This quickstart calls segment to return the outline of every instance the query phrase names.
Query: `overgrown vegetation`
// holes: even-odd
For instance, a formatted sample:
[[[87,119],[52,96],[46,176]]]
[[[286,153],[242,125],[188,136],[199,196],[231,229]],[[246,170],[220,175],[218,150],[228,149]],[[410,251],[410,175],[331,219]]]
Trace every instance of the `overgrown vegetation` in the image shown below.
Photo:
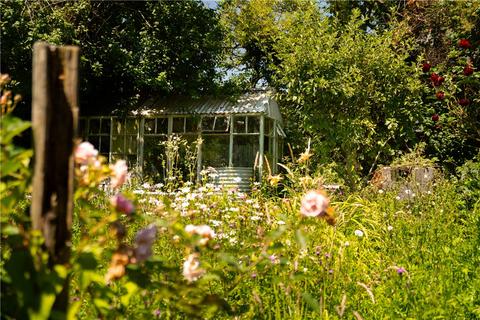
[[[80,318],[85,319],[151,318],[284,319],[480,319],[480,93],[480,2],[403,1],[387,12],[392,1],[324,2],[291,0],[224,0],[216,10],[208,9],[199,1],[166,2],[23,1],[11,0],[1,4],[2,72],[9,70],[19,81],[13,84],[7,75],[1,75],[0,161],[1,259],[0,267],[2,319]],[[82,46],[83,81],[81,88],[84,109],[126,107],[153,93],[195,95],[216,93],[219,88],[241,90],[263,85],[274,86],[283,105],[290,145],[278,175],[268,172],[261,183],[253,182],[251,195],[213,185],[214,168],[202,172],[202,181],[195,181],[196,152],[183,141],[174,137],[158,147],[167,151],[163,159],[168,172],[164,185],[136,179],[123,160],[109,165],[88,142],[78,144],[75,151],[75,210],[71,259],[68,265],[50,265],[41,231],[32,230],[28,219],[32,150],[15,145],[15,139],[27,133],[30,123],[15,116],[20,97],[13,94],[13,86],[29,93],[31,45],[38,39],[57,44],[74,44]],[[437,167],[442,170],[427,188],[412,183],[385,191],[367,183],[378,165],[396,165]],[[68,282],[70,293],[67,315],[53,310],[56,296]],[[325,184],[338,183],[325,192]],[[220,79],[226,70],[230,79]]]

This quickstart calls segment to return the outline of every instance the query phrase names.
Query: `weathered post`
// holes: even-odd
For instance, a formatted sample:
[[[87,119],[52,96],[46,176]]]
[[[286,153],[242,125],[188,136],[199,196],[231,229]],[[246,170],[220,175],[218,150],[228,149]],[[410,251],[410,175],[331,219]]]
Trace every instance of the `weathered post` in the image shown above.
[[[36,42],[33,51],[32,116],[32,124],[34,139],[35,158],[31,210],[33,228],[41,231],[45,239],[45,245],[49,253],[49,265],[66,264],[70,256],[70,248],[73,205],[73,158],[74,140],[77,128],[78,108],[78,76],[79,48],[74,46],[53,46],[43,42]],[[65,312],[68,305],[68,282],[55,301],[54,309]]]

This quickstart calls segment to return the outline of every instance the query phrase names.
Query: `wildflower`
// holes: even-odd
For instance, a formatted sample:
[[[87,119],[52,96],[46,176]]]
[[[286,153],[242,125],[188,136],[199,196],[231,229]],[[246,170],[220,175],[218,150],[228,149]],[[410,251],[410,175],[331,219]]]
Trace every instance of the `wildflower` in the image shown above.
[[[271,186],[277,186],[278,184],[282,179],[281,175],[276,175],[274,176],[269,176],[269,178],[268,179]]]
[[[129,259],[128,252],[125,248],[122,248],[116,251],[112,256],[111,262],[106,275],[105,278],[107,282],[123,277],[125,274],[125,266],[129,263]]]
[[[301,202],[301,207],[300,211],[302,215],[310,217],[324,216],[329,205],[329,200],[322,191],[317,191],[313,190],[305,194]]]
[[[439,115],[435,113],[435,115],[434,113],[431,117],[432,121],[436,122],[439,121],[440,118]]]
[[[302,152],[298,160],[299,163],[305,162],[309,160],[312,156],[314,154],[310,153],[310,147],[311,139],[308,140],[307,148],[303,154]]]
[[[461,39],[458,44],[460,48],[467,49],[472,47],[472,46],[469,40],[467,39]]]
[[[269,260],[270,260],[272,264],[278,264],[280,261],[276,255],[274,254],[273,254],[269,256]]]
[[[92,144],[88,142],[82,142],[75,148],[74,155],[74,159],[76,163],[83,165],[87,165],[90,163],[95,161],[97,156],[98,156],[98,150],[96,150]]]
[[[467,98],[462,98],[458,100],[458,103],[462,106],[466,106],[470,104],[470,100]]]
[[[436,98],[439,100],[443,100],[445,97],[445,93],[443,91],[440,91],[436,92]]]
[[[185,228],[185,232],[191,235],[198,234],[202,239],[199,241],[200,245],[206,245],[210,239],[214,238],[215,236],[215,232],[207,225],[203,225],[197,226],[189,224]]]
[[[344,246],[346,247],[350,246],[350,245],[349,241],[345,241]]]
[[[307,161],[314,155],[308,151],[311,151],[308,149],[303,153],[301,153],[299,158],[298,161],[300,163],[302,163]]]
[[[432,73],[430,77],[431,80],[434,86],[439,86],[444,82],[445,78],[435,73]]]
[[[397,267],[396,270],[397,274],[402,275],[406,272],[406,271],[407,270],[402,267]]]
[[[134,207],[131,201],[126,198],[121,194],[117,194],[110,199],[110,201],[113,207],[118,211],[125,214],[129,215],[134,211]]]
[[[162,312],[158,309],[157,309],[153,311],[153,315],[158,318],[160,317],[161,313]]]
[[[388,231],[392,231],[393,230],[393,226],[389,225],[387,228]]]
[[[281,220],[278,220],[277,223],[279,225],[285,225],[285,222]]]
[[[127,177],[128,169],[127,165],[125,160],[117,160],[115,164],[110,166],[113,175],[111,181],[111,187],[114,189],[121,187],[125,182]]]
[[[469,76],[473,74],[474,70],[470,64],[469,64],[464,68],[463,72],[465,76]]]
[[[358,237],[360,238],[364,236],[364,232],[360,230],[358,230],[358,229],[354,231],[354,234]]]
[[[205,270],[200,268],[199,254],[198,253],[194,253],[189,255],[183,265],[183,275],[188,282],[193,282],[199,279],[205,272]]]
[[[428,72],[430,70],[431,66],[429,63],[425,62],[422,64],[422,71],[424,72]]]
[[[251,276],[252,279],[254,279],[258,276],[257,275],[256,273],[252,273]]]
[[[136,234],[135,241],[135,257],[137,262],[142,262],[149,258],[152,254],[152,246],[156,238],[157,229],[155,225],[152,224],[141,230]]]

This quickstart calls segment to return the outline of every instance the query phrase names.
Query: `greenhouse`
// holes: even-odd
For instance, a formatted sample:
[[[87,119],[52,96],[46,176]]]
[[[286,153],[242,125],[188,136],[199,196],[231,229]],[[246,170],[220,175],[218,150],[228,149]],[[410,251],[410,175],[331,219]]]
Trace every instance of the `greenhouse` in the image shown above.
[[[195,175],[198,180],[203,169],[214,168],[217,172],[221,183],[246,187],[254,176],[258,179],[266,169],[275,174],[277,168],[277,163],[281,157],[284,134],[282,119],[277,102],[273,98],[270,92],[261,91],[243,95],[236,100],[232,99],[206,98],[194,99],[182,97],[164,98],[152,98],[143,103],[140,107],[121,116],[114,112],[109,116],[96,116],[81,118],[80,125],[80,133],[82,138],[92,143],[110,162],[120,159],[126,159],[130,167],[134,168],[143,176],[149,176],[159,180],[167,176],[170,163],[165,155],[167,142],[177,137],[195,153]],[[186,153],[179,155],[186,158]]]

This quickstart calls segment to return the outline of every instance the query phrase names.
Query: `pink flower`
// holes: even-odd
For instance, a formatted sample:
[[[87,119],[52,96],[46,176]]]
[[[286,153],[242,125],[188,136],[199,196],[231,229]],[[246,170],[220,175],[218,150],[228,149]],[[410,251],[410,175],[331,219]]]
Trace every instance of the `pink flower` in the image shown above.
[[[300,211],[302,215],[309,217],[314,217],[321,216],[325,215],[326,211],[329,206],[329,199],[325,196],[323,192],[314,190],[312,190],[305,194],[301,202],[301,207]]]
[[[136,236],[135,241],[135,257],[137,262],[142,262],[149,258],[152,254],[152,246],[156,238],[157,228],[156,230],[156,225],[152,224],[145,228],[139,231]]]
[[[110,166],[110,167],[112,171],[113,175],[111,179],[111,187],[115,189],[121,187],[125,182],[127,177],[128,169],[127,165],[125,160],[117,160],[115,164]]]
[[[205,272],[205,270],[200,268],[199,254],[198,253],[194,253],[189,255],[183,265],[183,275],[188,282],[193,282],[199,279]]]
[[[95,162],[98,154],[98,152],[91,143],[87,142],[81,142],[75,149],[74,154],[74,158],[75,162],[82,165],[86,165],[90,163],[91,162]]]
[[[197,234],[203,238],[199,241],[201,245],[205,245],[208,241],[209,240],[215,237],[215,232],[207,225],[203,225],[197,226],[189,224],[185,228],[185,232],[186,232],[191,235]]]
[[[128,215],[132,213],[134,211],[134,207],[131,201],[126,198],[122,195],[121,194],[117,194],[110,199],[110,201],[113,207],[118,211],[122,213],[124,213]]]

